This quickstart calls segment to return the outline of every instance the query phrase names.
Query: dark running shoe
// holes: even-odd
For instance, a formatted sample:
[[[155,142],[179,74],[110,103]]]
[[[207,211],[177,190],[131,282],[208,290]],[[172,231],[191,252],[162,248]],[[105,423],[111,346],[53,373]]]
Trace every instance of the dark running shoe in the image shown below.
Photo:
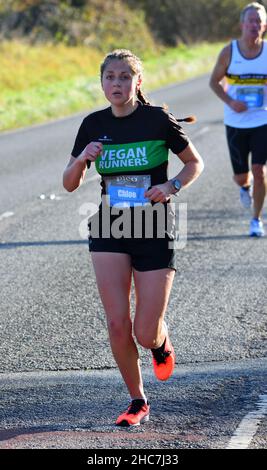
[[[131,403],[126,412],[125,412],[118,417],[116,421],[116,425],[125,427],[134,426],[138,426],[141,422],[145,422],[149,420],[150,405],[142,399],[134,399]]]
[[[169,337],[168,332],[165,341],[161,347],[156,349],[152,349],[153,361],[154,372],[156,376],[159,380],[164,381],[168,380],[172,374],[174,370],[175,364],[175,355],[174,350]],[[165,324],[167,329],[166,322]]]

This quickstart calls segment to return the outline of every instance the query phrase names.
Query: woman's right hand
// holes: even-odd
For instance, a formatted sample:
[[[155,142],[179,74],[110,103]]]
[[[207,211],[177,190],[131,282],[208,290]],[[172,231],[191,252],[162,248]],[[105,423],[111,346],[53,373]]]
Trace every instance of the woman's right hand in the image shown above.
[[[78,158],[80,161],[85,162],[88,160],[94,162],[98,156],[102,153],[103,149],[103,144],[100,142],[90,142],[84,149]]]

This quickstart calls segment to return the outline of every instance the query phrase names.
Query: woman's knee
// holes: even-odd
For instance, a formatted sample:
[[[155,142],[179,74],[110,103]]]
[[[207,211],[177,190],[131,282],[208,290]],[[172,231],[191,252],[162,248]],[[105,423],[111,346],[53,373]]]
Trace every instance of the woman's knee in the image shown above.
[[[107,319],[107,323],[109,334],[111,338],[117,341],[122,341],[126,338],[128,338],[131,333],[132,325],[130,318],[121,317],[117,317],[113,316],[115,317],[109,318]]]

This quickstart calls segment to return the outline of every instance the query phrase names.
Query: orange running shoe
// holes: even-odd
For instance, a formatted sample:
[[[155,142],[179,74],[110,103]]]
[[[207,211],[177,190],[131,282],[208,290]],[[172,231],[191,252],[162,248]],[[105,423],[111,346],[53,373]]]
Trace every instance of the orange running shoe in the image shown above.
[[[168,332],[166,338],[161,347],[156,349],[152,349],[153,361],[154,372],[156,376],[159,380],[164,381],[168,380],[172,374],[174,370],[175,364],[175,353],[169,337]]]
[[[141,422],[145,422],[149,420],[150,405],[142,399],[134,399],[131,403],[126,412],[120,415],[116,421],[116,425],[125,427],[134,426],[138,426]]]

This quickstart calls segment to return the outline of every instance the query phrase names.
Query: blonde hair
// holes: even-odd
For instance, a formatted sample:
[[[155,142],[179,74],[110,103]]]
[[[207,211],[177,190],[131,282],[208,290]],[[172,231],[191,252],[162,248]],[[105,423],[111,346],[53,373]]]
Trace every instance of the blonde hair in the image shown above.
[[[265,24],[267,20],[267,15],[265,7],[261,4],[257,2],[253,2],[246,5],[241,12],[240,17],[240,21],[241,23],[244,22],[245,16],[247,12],[248,11],[252,9],[262,13],[264,20]]]
[[[133,76],[137,76],[141,78],[143,77],[143,68],[142,61],[134,54],[130,50],[124,49],[117,49],[107,54],[102,63],[100,67],[100,73],[101,81],[102,83],[103,74],[105,70],[109,63],[113,60],[121,60],[126,62],[129,66]],[[136,94],[138,99],[142,104],[147,105],[151,105],[150,103],[139,87]],[[179,122],[186,121],[184,122],[192,123],[196,121],[195,116],[191,116],[176,120]]]

